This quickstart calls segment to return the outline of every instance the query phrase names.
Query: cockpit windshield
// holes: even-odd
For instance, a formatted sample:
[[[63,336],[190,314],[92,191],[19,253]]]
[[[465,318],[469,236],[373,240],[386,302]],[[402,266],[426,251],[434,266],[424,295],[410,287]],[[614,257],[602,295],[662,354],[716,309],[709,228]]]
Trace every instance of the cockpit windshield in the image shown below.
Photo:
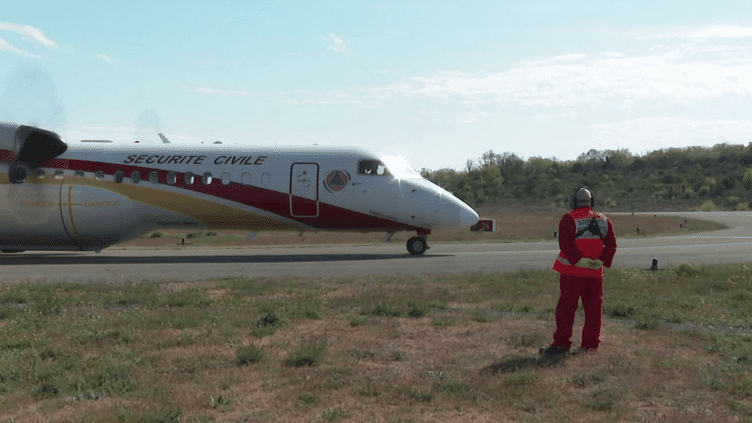
[[[423,177],[411,167],[410,164],[406,158],[402,156],[383,156],[382,159],[391,173],[398,179],[419,179]]]
[[[361,160],[358,165],[358,175],[370,175],[387,176],[391,176],[385,165],[381,161],[377,160]]]
[[[421,178],[420,174],[411,168],[405,157],[389,156],[385,156],[382,161],[371,159],[361,160],[358,164],[358,175],[371,175],[393,177],[397,179],[406,179]]]

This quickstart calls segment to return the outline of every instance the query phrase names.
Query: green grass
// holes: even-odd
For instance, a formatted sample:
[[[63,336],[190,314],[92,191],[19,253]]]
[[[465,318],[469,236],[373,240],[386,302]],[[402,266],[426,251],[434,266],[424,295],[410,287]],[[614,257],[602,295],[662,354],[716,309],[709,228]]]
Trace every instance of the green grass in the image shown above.
[[[288,366],[297,367],[312,366],[316,366],[320,364],[326,355],[326,342],[322,340],[309,340],[299,345],[290,351],[289,355],[284,359],[283,363]]]
[[[259,363],[263,359],[264,355],[263,351],[259,348],[253,345],[249,345],[238,348],[236,352],[236,358],[238,365],[246,365]]]
[[[0,421],[29,419],[29,410],[77,414],[73,421],[316,421],[361,420],[377,414],[382,421],[398,421],[408,416],[419,422],[437,413],[472,409],[475,416],[505,416],[518,421],[576,421],[582,414],[593,420],[629,421],[639,418],[642,403],[660,404],[667,416],[681,416],[689,410],[715,409],[721,420],[752,419],[752,265],[680,265],[653,272],[631,269],[606,271],[604,346],[595,356],[579,356],[559,362],[538,359],[537,349],[549,341],[558,293],[558,276],[549,270],[490,274],[373,276],[330,280],[312,278],[238,279],[164,284],[145,282],[136,284],[14,283],[0,288]],[[703,420],[700,411],[685,418],[671,417],[667,421]]]

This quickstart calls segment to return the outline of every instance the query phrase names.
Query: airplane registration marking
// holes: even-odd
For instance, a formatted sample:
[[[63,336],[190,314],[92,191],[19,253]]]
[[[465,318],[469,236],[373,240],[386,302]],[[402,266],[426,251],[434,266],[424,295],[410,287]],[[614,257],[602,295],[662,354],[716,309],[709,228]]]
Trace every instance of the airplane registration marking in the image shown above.
[[[200,165],[210,156],[202,155],[164,155],[135,154],[127,156],[123,161],[122,164],[168,164],[183,165],[187,164]],[[231,165],[256,166],[263,165],[268,156],[226,156],[222,155],[214,158],[213,163],[217,165]]]

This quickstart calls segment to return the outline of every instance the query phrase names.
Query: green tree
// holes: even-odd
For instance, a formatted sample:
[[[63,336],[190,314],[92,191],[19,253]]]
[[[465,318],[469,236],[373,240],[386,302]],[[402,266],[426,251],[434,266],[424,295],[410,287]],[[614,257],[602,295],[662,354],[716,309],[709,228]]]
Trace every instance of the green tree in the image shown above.
[[[744,188],[748,190],[752,188],[752,168],[748,168],[744,173],[743,177],[742,178],[742,184]]]

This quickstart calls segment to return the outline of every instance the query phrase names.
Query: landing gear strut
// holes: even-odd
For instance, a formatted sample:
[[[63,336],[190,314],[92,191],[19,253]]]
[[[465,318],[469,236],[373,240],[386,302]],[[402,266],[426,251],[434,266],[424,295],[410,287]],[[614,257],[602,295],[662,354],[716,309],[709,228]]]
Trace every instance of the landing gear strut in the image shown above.
[[[429,248],[427,244],[426,237],[424,236],[416,236],[411,238],[407,241],[406,246],[409,253],[413,255],[422,255]]]

